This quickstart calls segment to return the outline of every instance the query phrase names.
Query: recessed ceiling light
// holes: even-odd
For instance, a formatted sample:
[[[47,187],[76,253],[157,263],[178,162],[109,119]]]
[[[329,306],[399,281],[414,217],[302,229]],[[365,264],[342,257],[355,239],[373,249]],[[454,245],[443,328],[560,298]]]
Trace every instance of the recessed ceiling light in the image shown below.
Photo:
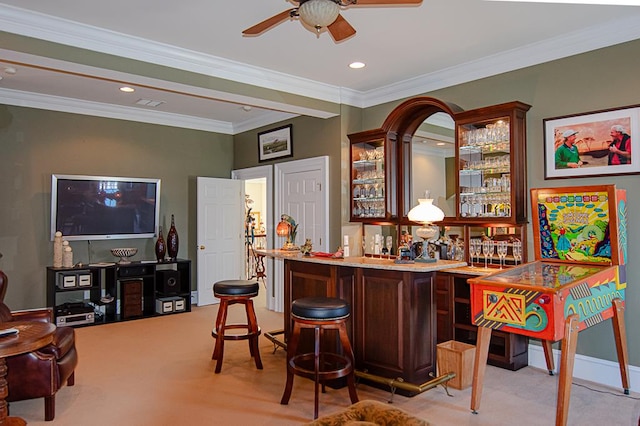
[[[121,86],[119,90],[126,93],[131,93],[135,91],[135,89],[131,87],[127,86],[123,86],[122,88]]]
[[[241,107],[242,110],[246,112],[248,112],[252,110],[252,107],[248,105],[245,105]]]
[[[349,67],[353,69],[358,69],[366,67],[364,66],[366,65],[362,62],[351,62],[353,63],[349,64]]]
[[[438,146],[443,146],[446,144],[443,142],[439,142],[435,144]]]

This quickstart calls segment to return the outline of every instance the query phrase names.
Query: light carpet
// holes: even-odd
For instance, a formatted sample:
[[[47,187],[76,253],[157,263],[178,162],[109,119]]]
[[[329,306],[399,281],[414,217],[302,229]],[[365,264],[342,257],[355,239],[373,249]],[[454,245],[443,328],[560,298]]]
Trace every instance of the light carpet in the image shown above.
[[[42,399],[10,403],[10,414],[24,418],[30,425],[278,425],[299,425],[311,420],[313,415],[313,382],[296,376],[290,404],[285,406],[279,404],[285,382],[285,352],[280,348],[274,353],[274,345],[261,335],[260,349],[265,370],[257,370],[250,356],[247,341],[226,341],[222,373],[213,374],[215,362],[211,358],[213,343],[211,332],[218,306],[194,307],[192,312],[90,327],[77,328],[76,335],[79,358],[75,386],[61,388],[56,397],[56,416],[54,422],[44,422],[44,403]],[[438,425],[494,426],[515,424],[538,426],[554,425],[555,421],[557,378],[537,369],[529,367],[514,372],[488,366],[479,414],[472,414],[469,409],[471,389],[459,390],[449,389],[450,397],[441,386],[411,398],[395,394],[392,405]],[[624,395],[620,390],[577,380],[572,389],[569,416],[569,425],[599,424],[635,426],[639,424],[640,402],[638,394]],[[350,404],[347,389],[328,389],[320,398],[320,416],[346,408]],[[257,307],[258,320],[263,331],[282,329],[283,315]],[[359,398],[387,402],[391,397],[390,392],[362,384],[358,385]],[[244,322],[244,311],[241,305],[231,307],[229,322]]]

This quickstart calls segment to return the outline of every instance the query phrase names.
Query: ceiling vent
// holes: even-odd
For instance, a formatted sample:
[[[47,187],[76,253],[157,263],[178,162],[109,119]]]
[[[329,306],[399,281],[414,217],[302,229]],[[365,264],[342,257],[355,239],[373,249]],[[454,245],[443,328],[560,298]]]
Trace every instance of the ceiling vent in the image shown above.
[[[153,108],[157,107],[162,104],[166,102],[162,101],[157,101],[144,99],[140,99],[135,103],[138,105],[144,106],[148,107]]]

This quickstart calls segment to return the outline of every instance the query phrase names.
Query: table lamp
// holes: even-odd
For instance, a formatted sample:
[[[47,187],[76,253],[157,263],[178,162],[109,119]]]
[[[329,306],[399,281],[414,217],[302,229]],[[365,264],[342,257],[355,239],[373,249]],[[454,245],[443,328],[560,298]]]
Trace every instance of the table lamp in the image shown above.
[[[281,216],[281,220],[278,224],[276,230],[276,235],[287,238],[281,250],[294,251],[299,250],[299,247],[295,245],[295,240],[297,233],[297,228],[298,226],[293,218],[289,215],[283,214]]]
[[[443,211],[433,204],[433,199],[429,198],[429,191],[426,191],[425,198],[418,200],[419,204],[411,209],[408,214],[408,219],[422,224],[422,226],[415,231],[417,235],[424,240],[423,250],[419,257],[415,259],[416,261],[429,262],[434,262],[437,260],[427,257],[427,243],[439,234],[439,230],[438,226],[432,223],[443,220],[445,215]]]

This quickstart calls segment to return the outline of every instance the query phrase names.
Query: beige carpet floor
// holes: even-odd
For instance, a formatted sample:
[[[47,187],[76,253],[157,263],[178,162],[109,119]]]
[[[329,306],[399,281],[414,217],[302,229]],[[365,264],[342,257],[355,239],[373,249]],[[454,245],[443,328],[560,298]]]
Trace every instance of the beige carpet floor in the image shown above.
[[[57,395],[55,421],[44,422],[44,400],[21,401],[10,404],[10,415],[23,417],[31,425],[290,425],[298,425],[311,420],[313,413],[313,389],[311,381],[296,377],[290,404],[285,406],[279,404],[285,381],[285,352],[280,348],[273,354],[273,344],[261,335],[260,348],[265,370],[256,370],[246,342],[226,342],[224,363],[221,374],[215,375],[211,356],[213,340],[210,334],[218,306],[194,307],[193,312],[77,329],[76,336],[80,359],[76,374],[76,386],[62,388]],[[394,395],[393,405],[439,425],[554,425],[557,378],[530,367],[514,372],[488,366],[480,413],[473,415],[469,409],[471,389],[450,390],[450,397],[441,386],[411,398]],[[619,390],[579,381],[572,388],[569,418],[569,425],[638,425],[640,402],[638,393],[626,396]],[[347,389],[328,389],[320,398],[320,415],[337,411],[350,405]],[[257,314],[263,331],[282,328],[282,315],[258,307]],[[359,399],[390,400],[390,392],[358,384]],[[240,305],[232,306],[231,321],[238,321],[245,316]]]

